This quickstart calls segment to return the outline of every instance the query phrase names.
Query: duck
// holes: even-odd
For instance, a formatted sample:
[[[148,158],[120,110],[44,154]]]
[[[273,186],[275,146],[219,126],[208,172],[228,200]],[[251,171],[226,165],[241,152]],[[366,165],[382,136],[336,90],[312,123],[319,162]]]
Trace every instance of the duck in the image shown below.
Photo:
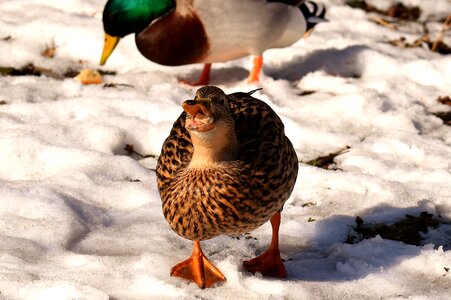
[[[187,100],[182,103],[183,112],[174,123],[169,135],[163,144],[156,168],[157,185],[162,203],[163,214],[171,229],[180,236],[193,242],[193,250],[191,256],[171,268],[171,275],[195,282],[201,288],[207,288],[219,282],[226,281],[225,275],[203,254],[200,242],[224,235],[234,236],[250,232],[269,221],[272,227],[272,235],[271,242],[267,250],[257,257],[243,262],[244,269],[251,273],[260,273],[264,276],[282,278],[287,276],[279,248],[279,230],[283,205],[292,193],[298,173],[298,159],[294,148],[284,131],[284,126],[280,118],[268,104],[252,96],[255,91],[227,94],[221,89],[215,86],[205,86],[198,89],[193,99]]]
[[[209,85],[211,63],[227,61],[253,55],[253,66],[248,77],[248,82],[258,82],[263,63],[263,51],[272,48],[281,48],[290,46],[312,30],[315,25],[325,20],[325,7],[312,1],[285,0],[148,0],[107,0],[102,17],[105,34],[104,45],[100,63],[104,65],[120,40],[127,35],[135,33],[135,42],[140,53],[149,60],[158,64],[169,66],[177,66],[200,63],[204,66],[198,81],[190,84],[195,85]]]

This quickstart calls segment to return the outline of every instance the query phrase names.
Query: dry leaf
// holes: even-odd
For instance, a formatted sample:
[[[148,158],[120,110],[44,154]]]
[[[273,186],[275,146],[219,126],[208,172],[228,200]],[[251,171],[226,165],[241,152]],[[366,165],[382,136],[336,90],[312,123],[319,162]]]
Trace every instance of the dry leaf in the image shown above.
[[[55,46],[48,46],[50,47],[46,47],[46,49],[44,49],[41,53],[41,55],[45,57],[52,58],[55,56],[56,48]]]
[[[451,106],[451,97],[449,96],[439,96],[437,100],[439,103]]]
[[[405,5],[400,2],[398,2],[389,7],[385,14],[390,17],[396,18],[398,19],[410,21],[414,21],[418,19],[421,13],[421,12],[420,8],[416,6],[410,7],[405,6]]]
[[[84,69],[76,76],[74,78],[79,81],[83,84],[87,85],[88,84],[98,84],[103,83],[103,80],[101,75],[97,70],[85,69]]]

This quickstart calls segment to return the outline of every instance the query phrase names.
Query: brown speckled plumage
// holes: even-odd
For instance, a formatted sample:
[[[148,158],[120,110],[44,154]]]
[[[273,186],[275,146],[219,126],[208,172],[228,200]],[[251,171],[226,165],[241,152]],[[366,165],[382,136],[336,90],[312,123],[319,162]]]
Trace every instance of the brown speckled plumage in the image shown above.
[[[199,89],[195,99],[218,99],[222,96],[226,97],[229,108],[224,102],[225,112],[229,110],[233,121],[236,135],[237,147],[233,158],[203,167],[189,167],[194,149],[190,134],[185,127],[187,115],[184,111],[175,122],[169,136],[164,143],[157,167],[157,179],[164,215],[170,226],[176,233],[188,239],[198,241],[212,238],[222,234],[237,234],[247,232],[257,228],[267,221],[281,209],[293,190],[298,170],[298,162],[296,154],[291,143],[284,133],[284,127],[279,117],[266,103],[251,96],[252,93],[236,93],[225,96],[219,88],[209,86]]]

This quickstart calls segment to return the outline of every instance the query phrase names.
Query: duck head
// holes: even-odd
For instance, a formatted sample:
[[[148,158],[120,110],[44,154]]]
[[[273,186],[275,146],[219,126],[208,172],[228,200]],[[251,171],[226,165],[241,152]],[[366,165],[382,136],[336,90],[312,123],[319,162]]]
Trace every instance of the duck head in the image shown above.
[[[198,90],[193,100],[187,100],[183,102],[182,106],[186,114],[185,126],[188,131],[201,133],[204,132],[208,132],[214,130],[219,125],[224,126],[221,124],[232,126],[233,124],[233,120],[230,114],[230,110],[226,94],[219,88],[212,86],[205,86]]]
[[[183,102],[182,106],[186,114],[185,127],[190,134],[194,149],[193,162],[200,158],[204,162],[216,162],[233,159],[237,149],[237,142],[234,124],[234,120],[231,114],[227,96],[221,89],[213,86],[207,86],[199,89],[196,94],[193,100],[187,100]]]
[[[121,38],[129,34],[140,32],[150,25],[152,21],[166,14],[175,8],[176,5],[175,0],[109,0],[106,4],[103,13],[103,22],[105,34],[104,46],[100,63],[101,65],[105,64],[107,60],[115,48]]]

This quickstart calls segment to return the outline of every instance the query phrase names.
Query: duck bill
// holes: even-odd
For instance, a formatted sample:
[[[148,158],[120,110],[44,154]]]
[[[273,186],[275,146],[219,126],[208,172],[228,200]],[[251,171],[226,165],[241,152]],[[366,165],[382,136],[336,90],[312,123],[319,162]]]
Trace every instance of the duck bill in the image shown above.
[[[191,116],[194,117],[198,114],[202,114],[208,117],[212,117],[212,114],[207,107],[206,108],[203,104],[197,103],[192,103],[194,102],[193,100],[183,101],[182,107],[185,112]]]
[[[183,102],[182,106],[185,112],[188,114],[185,125],[188,130],[192,130],[200,132],[204,132],[212,130],[214,127],[214,119],[212,114],[209,109],[202,104],[196,103],[192,103],[195,101],[190,100]]]
[[[102,54],[100,62],[100,65],[104,65],[108,59],[111,54],[114,50],[118,43],[120,39],[120,37],[114,36],[108,35],[110,34],[105,33],[104,45]]]

